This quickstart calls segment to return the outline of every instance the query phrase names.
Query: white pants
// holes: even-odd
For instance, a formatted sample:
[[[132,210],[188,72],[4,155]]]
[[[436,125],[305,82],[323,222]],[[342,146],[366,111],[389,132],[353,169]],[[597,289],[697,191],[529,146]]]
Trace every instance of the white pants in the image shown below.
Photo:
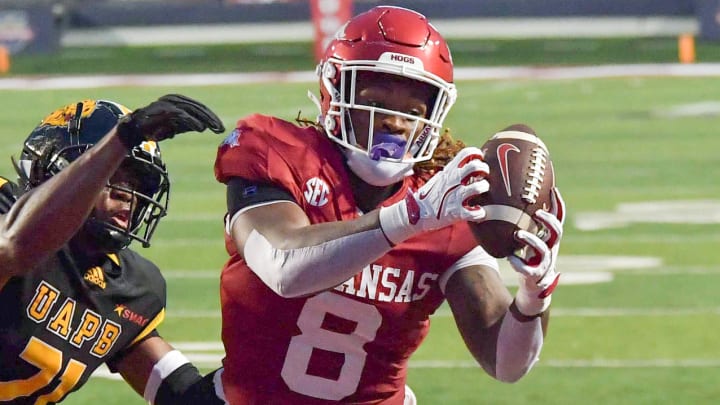
[[[417,405],[417,400],[415,395],[408,385],[406,385],[405,388],[405,392],[404,405]]]

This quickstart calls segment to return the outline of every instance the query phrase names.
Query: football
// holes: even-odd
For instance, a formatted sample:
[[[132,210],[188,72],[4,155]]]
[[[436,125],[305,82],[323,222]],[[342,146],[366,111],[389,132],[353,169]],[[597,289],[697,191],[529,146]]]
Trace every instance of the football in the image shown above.
[[[481,148],[485,155],[485,160],[490,169],[487,179],[491,188],[472,203],[484,206],[488,219],[479,223],[469,222],[473,234],[477,241],[488,253],[497,258],[507,257],[523,246],[514,239],[514,232],[520,228],[535,234],[540,228],[532,216],[538,209],[550,210],[552,189],[555,185],[554,170],[547,147],[531,128],[522,124],[515,124],[493,135]]]

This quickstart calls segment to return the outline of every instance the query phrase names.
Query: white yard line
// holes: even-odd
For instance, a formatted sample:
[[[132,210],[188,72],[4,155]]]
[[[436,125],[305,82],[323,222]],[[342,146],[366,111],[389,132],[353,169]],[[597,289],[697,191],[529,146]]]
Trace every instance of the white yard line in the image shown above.
[[[553,318],[562,317],[665,317],[678,316],[682,317],[692,315],[716,315],[720,314],[720,307],[682,308],[589,308],[578,307],[574,308],[552,308],[551,313]],[[442,307],[432,316],[437,317],[453,317],[448,307]]]
[[[702,315],[720,315],[720,307],[706,307],[702,308],[620,308],[552,308],[552,317],[623,317],[662,317]],[[168,316],[174,319],[184,318],[185,319],[204,319],[221,318],[220,309],[216,310],[190,310],[176,309],[168,308]],[[452,317],[450,310],[446,307],[442,307],[432,316],[435,318],[447,318]]]
[[[654,359],[596,359],[588,360],[584,359],[540,360],[535,367],[562,368],[591,368],[595,369],[624,368],[713,368],[720,367],[720,359],[669,359],[658,358]],[[417,360],[408,362],[411,369],[474,369],[479,367],[475,361],[461,360],[452,361],[446,360]],[[212,355],[200,355],[184,351],[190,361],[199,367],[212,369],[220,367],[223,354],[219,353]],[[119,374],[113,374],[103,365],[93,373],[92,377],[114,380],[122,380]]]
[[[20,76],[0,79],[0,90],[28,90],[73,89],[111,87],[194,86],[246,84],[268,83],[315,82],[317,77],[310,71],[290,72],[224,73],[126,75],[84,75],[62,76]],[[455,68],[455,80],[533,79],[540,80],[579,79],[617,77],[652,76],[713,77],[720,76],[720,63],[699,63],[695,64],[644,64],[565,67],[526,67],[520,66]]]
[[[580,359],[572,359],[554,360],[540,360],[536,366],[542,367],[563,368],[684,368],[707,367],[720,367],[720,359],[594,359],[590,360]],[[422,360],[410,361],[410,368],[478,368],[477,362],[469,361]]]
[[[541,359],[537,365],[541,367],[562,368],[687,368],[720,367],[720,359],[715,358],[705,359],[690,358],[680,359],[657,358],[645,359],[600,359]],[[197,367],[212,369],[220,367],[224,354],[224,347],[221,341],[198,341],[194,342],[182,341],[172,342],[174,347],[182,351]],[[474,361],[468,360],[415,360],[410,362],[410,367],[416,369],[442,369],[475,368],[479,367]],[[93,373],[92,377],[114,380],[121,380],[120,374],[113,374],[103,365]]]

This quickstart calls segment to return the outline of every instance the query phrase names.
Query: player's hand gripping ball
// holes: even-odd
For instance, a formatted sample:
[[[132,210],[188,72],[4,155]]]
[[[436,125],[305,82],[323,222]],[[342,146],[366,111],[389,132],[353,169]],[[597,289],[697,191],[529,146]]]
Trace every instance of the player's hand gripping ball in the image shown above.
[[[540,226],[532,217],[537,209],[550,210],[552,189],[555,185],[554,173],[548,150],[543,142],[530,127],[517,123],[497,133],[480,148],[485,154],[485,162],[489,165],[490,171],[487,177],[491,189],[480,196],[473,203],[482,205],[487,213],[486,219],[481,222],[469,222],[472,231],[479,244],[490,254],[497,258],[507,257],[524,246],[513,237],[516,230],[522,229],[535,234],[540,230]]]

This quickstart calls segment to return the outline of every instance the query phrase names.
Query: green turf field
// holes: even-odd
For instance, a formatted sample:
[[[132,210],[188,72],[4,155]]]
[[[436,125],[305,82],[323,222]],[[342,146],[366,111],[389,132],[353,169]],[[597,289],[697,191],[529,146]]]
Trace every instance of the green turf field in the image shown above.
[[[493,381],[472,363],[445,308],[434,317],[430,337],[411,362],[409,381],[421,404],[713,404],[720,395],[720,306],[717,291],[720,286],[720,255],[714,254],[720,243],[720,132],[720,78],[639,78],[622,79],[477,81],[459,82],[459,101],[446,122],[456,136],[475,146],[508,124],[523,122],[533,126],[549,147],[559,183],[569,210],[559,270],[565,273],[554,296],[554,314],[541,360],[527,377],[512,386]],[[168,278],[168,318],[159,331],[179,346],[207,372],[218,365],[223,352],[219,343],[218,272],[225,258],[222,239],[223,188],[213,181],[214,150],[223,137],[207,133],[183,135],[162,145],[173,183],[170,214],[160,226],[152,247],[144,253],[158,263]],[[228,127],[240,116],[257,111],[293,119],[301,109],[308,118],[316,114],[304,91],[317,87],[313,83],[173,88],[117,88],[40,91],[0,91],[0,157],[18,153],[21,141],[38,120],[58,106],[86,97],[114,99],[135,108],[167,92],[180,92],[203,100],[220,114]],[[121,382],[96,377],[64,403],[72,404],[130,405],[144,403]],[[0,174],[13,176],[8,157]],[[602,282],[577,284],[592,279]]]

